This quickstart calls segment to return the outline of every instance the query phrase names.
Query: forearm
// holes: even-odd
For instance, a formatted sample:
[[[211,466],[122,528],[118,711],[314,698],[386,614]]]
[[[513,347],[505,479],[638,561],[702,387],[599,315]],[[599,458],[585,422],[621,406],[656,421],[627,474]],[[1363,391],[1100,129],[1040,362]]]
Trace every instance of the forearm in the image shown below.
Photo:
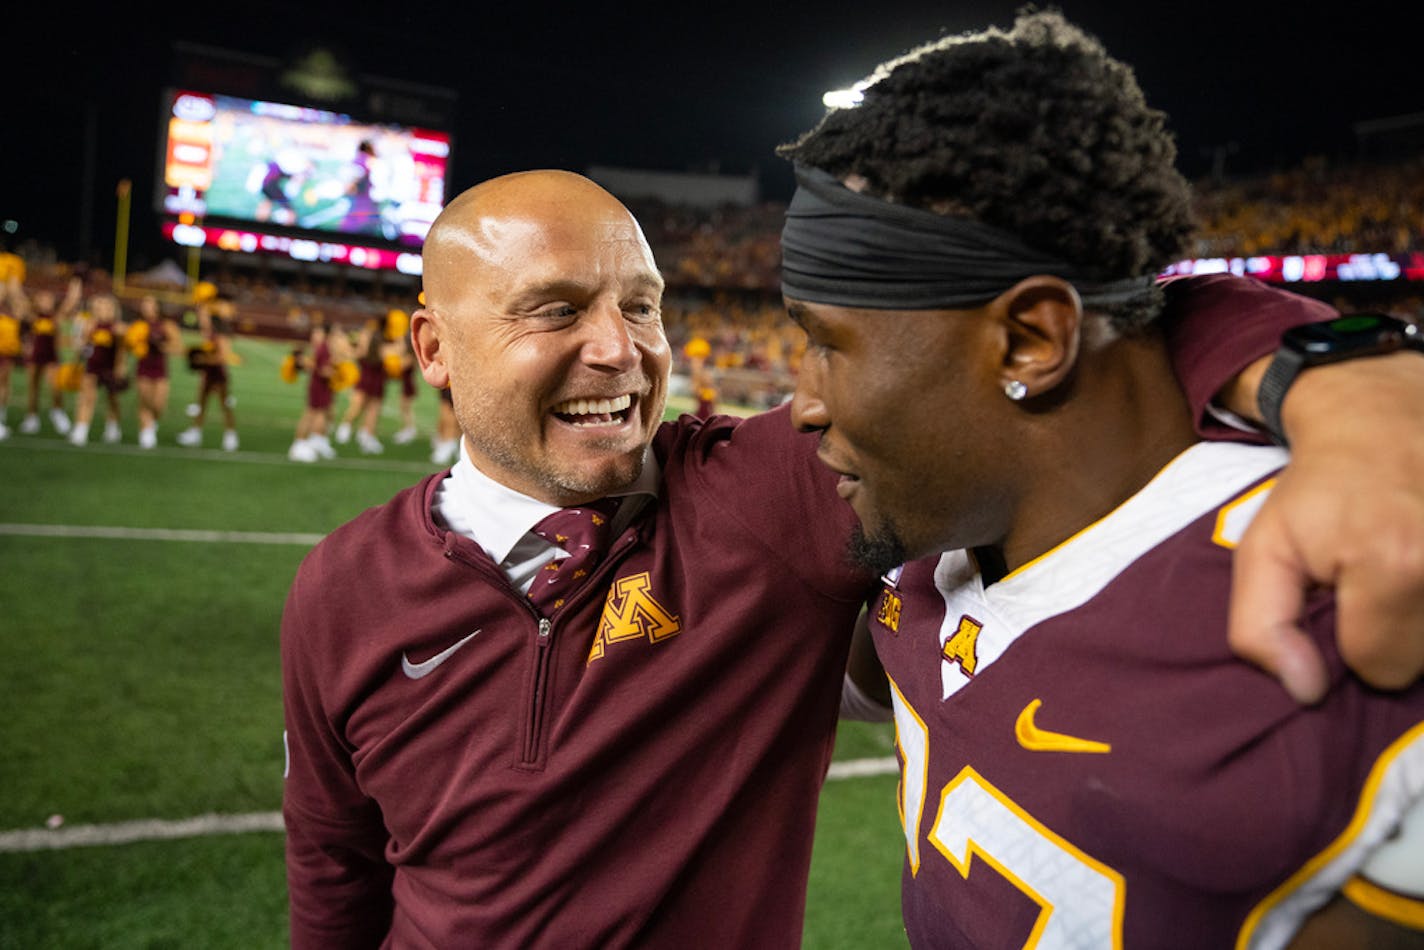
[[[1211,403],[1223,407],[1250,422],[1259,422],[1260,415],[1254,399],[1261,379],[1284,331],[1298,325],[1332,318],[1337,312],[1324,303],[1247,279],[1216,275],[1171,282],[1166,287],[1167,306],[1162,318],[1174,371],[1190,404],[1198,432],[1208,438],[1247,439],[1253,437],[1216,422],[1206,411]]]
[[[387,864],[373,860],[326,835],[308,820],[287,808],[287,870],[290,916],[290,937],[293,950],[339,948],[378,948],[388,932],[394,907],[391,891],[392,870]]]
[[[888,721],[891,717],[891,699],[888,679],[876,654],[868,626],[868,614],[863,611],[857,622],[847,664],[846,681],[843,685],[841,711],[842,718],[864,721]]]

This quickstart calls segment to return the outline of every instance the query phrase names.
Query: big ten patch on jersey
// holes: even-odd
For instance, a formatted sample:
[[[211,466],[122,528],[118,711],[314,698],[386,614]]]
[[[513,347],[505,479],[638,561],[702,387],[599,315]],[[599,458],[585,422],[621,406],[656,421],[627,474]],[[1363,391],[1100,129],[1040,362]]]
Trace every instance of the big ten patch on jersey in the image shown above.
[[[882,588],[871,609],[870,616],[872,623],[894,635],[899,632],[901,615],[903,607],[903,596],[898,588],[905,569],[902,564],[881,577]]]

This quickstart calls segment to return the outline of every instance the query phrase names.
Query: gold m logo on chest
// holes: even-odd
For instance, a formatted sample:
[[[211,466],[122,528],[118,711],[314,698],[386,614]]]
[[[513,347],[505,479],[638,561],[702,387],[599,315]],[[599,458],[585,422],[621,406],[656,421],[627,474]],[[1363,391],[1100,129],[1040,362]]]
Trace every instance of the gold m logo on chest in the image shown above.
[[[642,573],[618,579],[609,590],[597,633],[589,655],[589,664],[603,656],[607,645],[620,641],[646,638],[654,644],[680,633],[681,628],[680,618],[667,610],[650,592],[651,582],[649,572]]]

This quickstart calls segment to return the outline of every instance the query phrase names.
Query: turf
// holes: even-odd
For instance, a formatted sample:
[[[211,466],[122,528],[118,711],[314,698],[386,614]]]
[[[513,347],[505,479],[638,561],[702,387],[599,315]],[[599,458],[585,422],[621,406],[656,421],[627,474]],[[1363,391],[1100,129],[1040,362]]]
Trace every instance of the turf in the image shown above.
[[[0,525],[59,526],[290,533],[289,544],[57,537],[0,532],[0,684],[5,716],[0,731],[0,832],[40,828],[52,814],[71,824],[275,811],[280,805],[282,752],[277,630],[285,588],[311,541],[435,468],[427,459],[436,403],[429,389],[416,398],[422,436],[410,445],[394,446],[388,437],[399,425],[392,405],[381,417],[387,452],[372,458],[344,445],[339,460],[306,466],[284,458],[303,399],[303,384],[282,383],[277,369],[290,346],[243,338],[237,346],[244,362],[233,370],[240,451],[219,451],[217,416],[208,419],[206,449],[179,448],[172,437],[188,423],[184,410],[197,378],[178,367],[157,450],[136,448],[133,392],[125,393],[124,443],[101,444],[96,423],[87,448],[73,447],[49,430],[0,442]],[[277,947],[285,945],[285,896],[281,834],[257,833],[0,855],[0,947]],[[829,781],[820,809],[805,941],[807,948],[903,948],[897,888],[904,842],[895,816],[893,775]],[[836,758],[882,758],[894,754],[889,727],[851,724],[842,729]],[[14,374],[8,423],[15,428],[23,398],[21,373]]]

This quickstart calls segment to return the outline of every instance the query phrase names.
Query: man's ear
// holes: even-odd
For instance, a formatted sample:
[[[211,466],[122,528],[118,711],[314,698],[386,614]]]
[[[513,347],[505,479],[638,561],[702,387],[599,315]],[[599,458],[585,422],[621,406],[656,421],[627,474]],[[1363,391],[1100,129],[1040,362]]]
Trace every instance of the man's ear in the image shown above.
[[[412,313],[410,329],[412,350],[426,382],[439,389],[447,388],[451,382],[442,332],[442,320],[432,311],[422,308]]]
[[[1083,309],[1077,291],[1071,284],[1057,277],[1041,275],[1025,279],[1003,294],[995,302],[1006,332],[1002,369],[1005,387],[1016,381],[1026,387],[1025,396],[1029,398],[1051,394],[1069,378],[1077,362],[1083,321]]]

